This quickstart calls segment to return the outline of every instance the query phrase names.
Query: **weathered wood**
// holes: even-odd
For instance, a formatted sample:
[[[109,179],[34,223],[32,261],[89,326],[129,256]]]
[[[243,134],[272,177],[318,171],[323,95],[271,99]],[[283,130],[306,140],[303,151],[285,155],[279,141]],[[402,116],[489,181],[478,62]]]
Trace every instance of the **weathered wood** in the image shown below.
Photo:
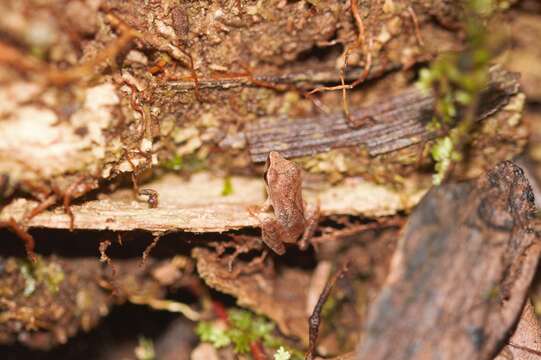
[[[431,190],[412,213],[393,259],[393,264],[385,285],[369,310],[363,338],[358,348],[357,360],[397,359],[491,359],[503,346],[521,313],[529,286],[537,266],[541,243],[533,230],[534,201],[531,189],[521,169],[510,162],[504,162],[475,182],[447,185]]]
[[[119,190],[108,195],[102,195],[100,199],[72,205],[71,210],[74,215],[74,229],[129,231],[138,229],[156,232],[182,231],[197,232],[218,232],[249,227],[259,227],[260,221],[250,212],[251,208],[261,206],[265,200],[265,186],[262,177],[231,177],[233,193],[227,196],[222,195],[224,178],[205,173],[199,173],[187,180],[173,175],[164,177],[144,186],[157,191],[160,200],[157,208],[150,208],[146,202],[136,200],[132,191],[124,189]],[[372,217],[391,215],[410,208],[418,202],[425,190],[394,190],[356,178],[330,188],[312,183],[311,189],[305,189],[306,200],[311,204],[319,200],[322,215],[348,214]],[[59,205],[34,217],[24,225],[34,227],[69,229],[70,225],[70,218]],[[37,202],[24,199],[17,199],[0,211],[0,220],[8,221],[11,217],[19,221],[37,206]]]
[[[541,327],[534,310],[533,306],[529,300],[525,304],[521,317],[513,334],[508,341],[505,347],[495,359],[496,360],[541,360]]]
[[[434,95],[425,93],[416,88],[412,87],[395,96],[390,96],[374,104],[354,109],[351,113],[351,119],[357,128],[351,126],[342,112],[297,119],[291,119],[286,117],[274,118],[264,118],[249,126],[246,132],[251,157],[254,162],[264,161],[270,151],[278,151],[285,157],[300,157],[325,152],[335,148],[364,145],[372,156],[397,150],[436,137],[437,133],[428,131],[426,126],[433,116]],[[491,71],[491,78],[488,88],[482,93],[478,117],[479,121],[499,110],[508,102],[510,97],[518,92],[518,75],[497,69]]]

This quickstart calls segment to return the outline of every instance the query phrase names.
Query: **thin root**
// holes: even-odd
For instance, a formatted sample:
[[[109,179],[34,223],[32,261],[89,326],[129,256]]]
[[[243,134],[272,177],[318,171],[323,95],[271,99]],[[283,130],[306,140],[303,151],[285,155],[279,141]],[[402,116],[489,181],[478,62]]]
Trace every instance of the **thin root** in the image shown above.
[[[418,43],[421,47],[424,47],[424,42],[421,35],[419,23],[418,19],[412,7],[410,5],[407,10],[411,18],[414,25],[414,27],[416,39]]]
[[[145,265],[148,258],[152,249],[156,246],[158,242],[161,238],[161,235],[156,235],[158,236],[155,236],[151,243],[146,247],[142,255],[142,261],[140,265],[142,267]]]
[[[117,272],[116,268],[113,263],[111,258],[106,254],[107,249],[112,245],[111,241],[107,240],[104,240],[99,243],[100,262],[105,263],[111,268],[111,275],[113,279],[116,277]],[[117,294],[117,292],[116,285],[115,287],[112,280],[111,282],[113,294]]]
[[[73,198],[75,192],[80,184],[85,180],[85,176],[81,176],[66,189],[63,196],[63,204],[64,212],[68,215],[70,219],[70,223],[69,230],[73,232],[74,226],[74,215],[71,209],[71,202]]]
[[[178,302],[147,297],[139,295],[133,295],[129,297],[129,301],[134,304],[145,305],[157,310],[163,310],[171,312],[180,313],[190,320],[195,321],[201,320],[202,316],[200,313],[194,310],[186,304]]]
[[[514,348],[528,352],[536,355],[541,356],[541,351],[536,350],[531,348],[526,347],[509,342],[508,345]]]
[[[346,48],[344,52],[344,62],[339,74],[341,85],[333,86],[323,86],[312,89],[312,90],[306,94],[309,96],[322,91],[331,91],[342,90],[342,100],[344,113],[350,125],[354,123],[350,118],[349,107],[347,97],[347,90],[353,89],[367,79],[370,73],[372,66],[372,56],[371,51],[373,42],[371,37],[367,43],[365,34],[366,32],[364,24],[361,17],[357,2],[356,0],[351,0],[351,11],[359,32],[356,43],[353,45]],[[352,50],[361,47],[365,55],[364,68],[363,72],[356,80],[349,84],[345,84],[345,73],[347,69],[349,54]],[[359,126],[359,124],[354,125]]]
[[[54,195],[51,195],[41,202],[24,216],[24,221],[28,221],[40,214],[56,203],[58,199],[57,195],[52,194]]]
[[[200,94],[200,88],[199,79],[194,66],[193,58],[190,53],[180,48],[179,49],[189,60],[189,69],[191,73],[192,79],[194,83],[194,94],[196,99],[200,102],[202,102],[202,98]]]
[[[0,221],[0,228],[6,228],[11,231],[21,239],[23,240],[25,248],[27,255],[31,262],[35,263],[36,257],[34,250],[35,246],[35,242],[33,238],[27,231],[24,227],[19,224],[11,217],[8,221]]]
[[[403,226],[404,222],[403,218],[397,217],[391,218],[380,221],[368,223],[358,224],[349,224],[348,222],[345,228],[339,230],[335,229],[329,234],[322,235],[314,238],[310,241],[315,245],[325,243],[330,241],[334,241],[340,238],[357,234],[362,232],[387,228],[399,227]]]

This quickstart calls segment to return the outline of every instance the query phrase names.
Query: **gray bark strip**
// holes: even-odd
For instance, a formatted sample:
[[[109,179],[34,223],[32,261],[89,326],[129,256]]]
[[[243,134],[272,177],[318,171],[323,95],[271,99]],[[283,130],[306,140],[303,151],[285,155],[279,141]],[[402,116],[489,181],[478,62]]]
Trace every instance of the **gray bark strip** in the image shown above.
[[[434,95],[425,93],[413,87],[397,95],[388,97],[374,104],[355,109],[351,112],[352,128],[342,112],[297,119],[290,119],[286,117],[264,118],[247,127],[246,136],[252,161],[257,162],[265,161],[269,151],[278,151],[284,156],[289,158],[312,155],[343,147],[365,145],[371,156],[387,153],[436,137],[437,133],[429,132],[426,126],[433,116]],[[499,110],[508,103],[510,97],[518,92],[518,75],[495,68],[491,73],[491,78],[488,86],[481,96],[481,105],[478,111],[478,120],[483,119]]]
[[[393,259],[391,270],[385,285],[369,310],[363,338],[358,348],[357,360],[429,359],[491,359],[501,349],[521,314],[529,286],[536,269],[541,248],[541,242],[533,229],[534,201],[531,189],[521,169],[509,161],[497,166],[486,175],[474,182],[447,185],[431,190],[412,213]]]
[[[199,79],[197,85],[201,89],[227,89],[248,86],[261,86],[261,83],[268,83],[276,86],[283,85],[295,85],[302,89],[303,88],[310,89],[320,84],[335,83],[339,82],[338,72],[333,68],[330,69],[326,68],[319,69],[305,68],[302,70],[284,73],[266,74],[241,75],[229,78]],[[400,64],[379,63],[381,64],[373,64],[369,73],[366,79],[371,79],[376,78],[382,74],[400,68]],[[184,80],[182,81],[171,81],[162,89],[169,91],[170,89],[180,92],[193,90],[196,86],[194,80]],[[346,81],[355,80],[363,74],[364,68],[361,67],[350,71],[344,76]]]

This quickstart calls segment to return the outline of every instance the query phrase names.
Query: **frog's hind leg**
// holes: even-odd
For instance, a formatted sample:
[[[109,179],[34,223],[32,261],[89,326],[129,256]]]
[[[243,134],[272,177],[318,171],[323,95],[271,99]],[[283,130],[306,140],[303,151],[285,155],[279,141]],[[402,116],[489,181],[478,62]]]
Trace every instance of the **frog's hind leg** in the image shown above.
[[[305,228],[301,238],[299,242],[299,248],[303,251],[307,249],[310,242],[317,228],[319,222],[320,214],[320,204],[319,199],[315,206],[306,207],[307,209],[305,219],[306,219]]]

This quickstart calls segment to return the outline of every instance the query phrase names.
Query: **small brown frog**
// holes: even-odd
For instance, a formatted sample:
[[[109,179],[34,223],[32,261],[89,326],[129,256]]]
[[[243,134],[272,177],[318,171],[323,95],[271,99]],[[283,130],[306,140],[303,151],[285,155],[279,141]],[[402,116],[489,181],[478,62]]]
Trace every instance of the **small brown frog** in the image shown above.
[[[303,250],[307,248],[309,239],[314,233],[319,215],[319,205],[308,214],[305,210],[306,206],[302,196],[302,180],[300,167],[293,162],[285,159],[277,152],[273,151],[269,153],[266,165],[265,178],[268,197],[260,211],[267,211],[272,207],[274,217],[265,216],[261,213],[256,215],[261,221],[262,239],[274,252],[280,255],[285,253],[285,243],[293,244],[299,241],[299,247]]]

